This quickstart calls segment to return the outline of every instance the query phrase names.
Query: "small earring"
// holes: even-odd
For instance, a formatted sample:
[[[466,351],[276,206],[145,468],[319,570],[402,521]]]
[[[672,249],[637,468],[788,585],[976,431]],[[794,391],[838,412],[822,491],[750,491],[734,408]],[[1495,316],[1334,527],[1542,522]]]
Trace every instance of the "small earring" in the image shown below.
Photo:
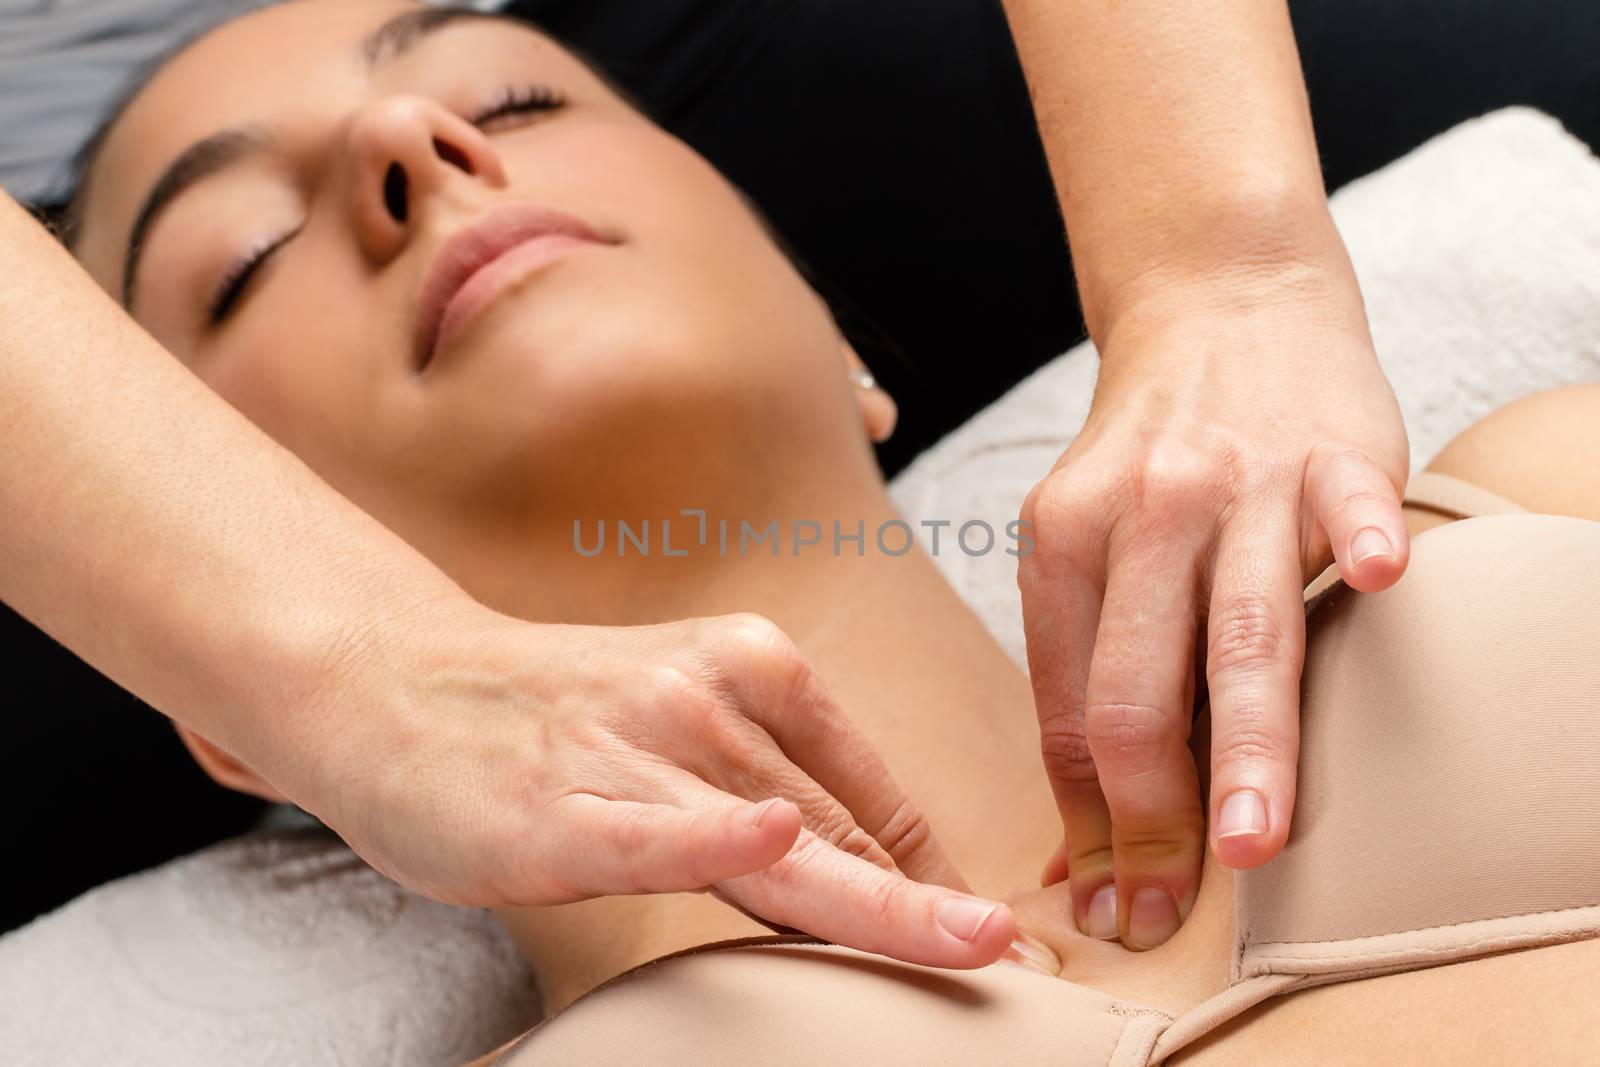
[[[856,368],[852,367],[849,371],[849,378],[856,386],[864,390],[873,390],[877,385],[874,376],[864,368]]]

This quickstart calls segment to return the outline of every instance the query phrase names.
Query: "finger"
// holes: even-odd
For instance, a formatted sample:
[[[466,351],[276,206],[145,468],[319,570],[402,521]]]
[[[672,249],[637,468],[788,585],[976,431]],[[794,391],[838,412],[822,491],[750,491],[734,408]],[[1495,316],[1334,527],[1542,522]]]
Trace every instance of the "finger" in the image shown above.
[[[1222,863],[1239,869],[1257,866],[1278,853],[1287,838],[1295,793],[1295,778],[1299,741],[1299,686],[1304,654],[1305,634],[1298,538],[1291,520],[1264,507],[1251,514],[1241,514],[1223,532],[1215,564],[1207,637],[1207,664],[1212,732],[1212,772],[1210,814],[1212,846]]]
[[[1343,580],[1354,589],[1370,592],[1388,588],[1403,574],[1409,558],[1409,537],[1402,509],[1401,494],[1378,465],[1360,451],[1326,444],[1313,450],[1308,459],[1304,490],[1305,504],[1313,520],[1326,532]]]
[[[694,750],[683,761],[683,767],[697,783],[709,787],[708,791],[678,789],[671,794],[671,801],[685,806],[716,807],[724,805],[728,798],[756,798],[773,795],[783,796],[801,809],[803,826],[837,846],[889,871],[898,869],[895,859],[878,839],[858,822],[854,814],[804,770],[791,761],[771,734],[736,708],[722,708],[702,724]],[[904,842],[884,833],[890,843],[903,848]],[[908,841],[915,835],[900,835]]]
[[[1049,887],[1067,879],[1070,874],[1070,869],[1067,844],[1064,839],[1046,863],[1041,873],[1040,880],[1041,887]]]
[[[1198,549],[1166,531],[1158,544],[1152,536],[1112,565],[1086,695],[1086,734],[1111,815],[1115,878],[1115,911],[1102,906],[1091,913],[1092,895],[1073,890],[1095,936],[1104,936],[1108,910],[1125,945],[1145,950],[1165,942],[1177,930],[1195,902],[1205,844],[1204,814],[1194,759],[1188,746],[1193,694],[1192,660],[1197,622]]]
[[[870,842],[886,852],[888,864],[913,879],[965,891],[969,888],[934,836],[929,820],[897,783],[869,738],[841,711],[814,670],[784,636],[775,655],[765,650],[742,680],[741,711],[768,734],[793,770],[787,772],[767,755],[761,781],[782,784],[784,789],[763,788],[763,792],[781,792],[799,804],[806,815],[806,826],[840,848],[871,857]]]
[[[1019,576],[1030,678],[1039,722],[1043,763],[1063,824],[1064,850],[1060,855],[1060,873],[1070,870],[1075,897],[1086,901],[1113,881],[1112,823],[1085,733],[1084,710],[1088,675],[1100,613],[1102,588],[1097,577],[1064,550],[1071,546],[1063,542],[1058,552],[1041,532],[1039,548],[1019,561]],[[1077,912],[1080,929],[1089,932],[1086,905]],[[1044,877],[1051,877],[1054,868],[1048,864]]]
[[[980,967],[996,961],[1017,936],[1015,921],[1006,905],[910,879],[900,873],[885,870],[838,849],[804,829],[795,844],[781,860],[766,869],[719,883],[718,891],[769,925],[795,929],[831,942],[923,965],[958,968]]]
[[[798,807],[778,797],[752,804],[721,794],[718,805],[697,809],[665,804],[610,800],[588,793],[574,793],[550,806],[547,828],[536,850],[548,897],[539,904],[564,903],[606,895],[689,891],[765,868],[782,858],[792,846],[802,826]]]

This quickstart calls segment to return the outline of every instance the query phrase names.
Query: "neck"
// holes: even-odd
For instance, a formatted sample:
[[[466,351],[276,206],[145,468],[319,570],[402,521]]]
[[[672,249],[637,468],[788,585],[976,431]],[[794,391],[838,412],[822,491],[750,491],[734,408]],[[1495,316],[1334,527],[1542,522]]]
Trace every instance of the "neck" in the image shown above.
[[[699,520],[664,509],[653,515],[606,516],[605,549],[589,559],[575,551],[571,528],[506,537],[497,552],[474,546],[467,589],[499,610],[518,617],[600,625],[642,625],[736,612],[757,612],[771,619],[795,641],[840,706],[886,760],[897,782],[930,819],[935,835],[973,892],[1015,903],[1023,930],[1051,946],[1064,962],[1064,978],[1166,1010],[1182,1010],[1223,987],[1232,932],[1231,873],[1209,857],[1195,911],[1173,940],[1153,951],[1137,953],[1081,935],[1072,920],[1066,885],[1034,890],[1041,865],[1060,840],[1060,819],[1040,766],[1037,723],[1027,676],[998,646],[920,548],[894,556],[875,543],[880,527],[888,550],[900,551],[905,531],[884,526],[900,519],[878,479],[818,479],[803,493],[792,479],[761,506],[708,506],[706,547],[699,544]],[[782,540],[775,555],[770,542],[740,546],[741,519],[759,532],[776,519]],[[649,555],[630,541],[619,556],[616,518],[626,519],[636,539],[650,518]],[[794,521],[815,521],[822,542],[794,547]],[[832,542],[835,519],[846,536],[862,525],[865,543]],[[589,521],[579,533],[585,551],[597,544],[597,522]],[[959,552],[945,528],[940,550]],[[728,520],[727,550],[721,551],[721,519]],[[994,552],[1010,545],[999,530]],[[686,555],[664,555],[666,529],[672,550]],[[803,527],[802,539],[818,535],[815,527]]]
[[[928,814],[940,843],[974,890],[995,896],[1035,882],[1038,868],[1059,838],[1059,823],[1039,764],[1037,728],[1028,681],[917,547],[903,552],[909,532],[873,469],[853,478],[835,469],[832,477],[808,477],[802,472],[766,480],[773,489],[759,504],[707,500],[708,545],[699,546],[699,522],[662,507],[651,517],[651,555],[642,555],[630,542],[619,556],[614,516],[607,516],[605,551],[588,559],[574,552],[570,523],[530,545],[526,531],[494,552],[461,553],[476,566],[468,590],[503,612],[525,618],[608,625],[636,625],[737,612],[756,612],[769,618],[794,640],[842,710],[865,733],[907,794]],[[741,519],[760,531],[776,520],[783,543],[740,546]],[[670,520],[671,547],[688,555],[668,557],[661,553],[662,519]],[[821,534],[821,544],[794,546],[795,520],[815,522],[801,529],[802,540]],[[597,523],[586,520],[580,537],[585,550],[597,544]],[[833,540],[835,520],[844,536],[863,533],[862,543]],[[945,529],[940,552],[955,551],[953,529]],[[728,550],[720,551],[720,522],[728,520]],[[993,552],[1012,545],[998,529]],[[626,515],[636,535],[646,516]]]

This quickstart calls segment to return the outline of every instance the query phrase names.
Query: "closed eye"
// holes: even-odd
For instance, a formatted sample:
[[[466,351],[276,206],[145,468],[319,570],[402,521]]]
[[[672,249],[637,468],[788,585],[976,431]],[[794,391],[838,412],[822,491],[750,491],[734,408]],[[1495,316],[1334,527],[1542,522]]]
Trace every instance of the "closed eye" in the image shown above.
[[[215,287],[208,303],[208,319],[212,327],[219,326],[230,314],[245,294],[250,282],[264,264],[267,258],[298,234],[299,230],[295,229],[258,247],[244,256],[226,271]]]
[[[493,103],[474,114],[470,119],[475,125],[486,127],[503,118],[534,113],[554,111],[565,105],[566,99],[560,92],[545,86],[510,87]]]
[[[299,233],[296,229],[260,246],[236,262],[219,280],[208,303],[208,320],[212,327],[220,326],[230,315],[247,293],[250,283],[270,256]],[[565,105],[567,99],[561,92],[546,86],[532,85],[523,87],[509,87],[492,103],[473,114],[470,120],[479,127],[491,127],[506,118],[556,111]]]

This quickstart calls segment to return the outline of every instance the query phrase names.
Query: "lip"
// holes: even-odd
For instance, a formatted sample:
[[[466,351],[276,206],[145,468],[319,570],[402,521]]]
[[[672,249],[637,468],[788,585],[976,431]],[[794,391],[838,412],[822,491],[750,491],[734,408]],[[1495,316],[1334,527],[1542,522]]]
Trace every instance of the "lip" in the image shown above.
[[[415,365],[418,373],[427,368],[439,352],[510,285],[581,245],[620,243],[600,235],[576,216],[525,202],[494,208],[444,241],[434,256],[423,281],[417,305]]]

